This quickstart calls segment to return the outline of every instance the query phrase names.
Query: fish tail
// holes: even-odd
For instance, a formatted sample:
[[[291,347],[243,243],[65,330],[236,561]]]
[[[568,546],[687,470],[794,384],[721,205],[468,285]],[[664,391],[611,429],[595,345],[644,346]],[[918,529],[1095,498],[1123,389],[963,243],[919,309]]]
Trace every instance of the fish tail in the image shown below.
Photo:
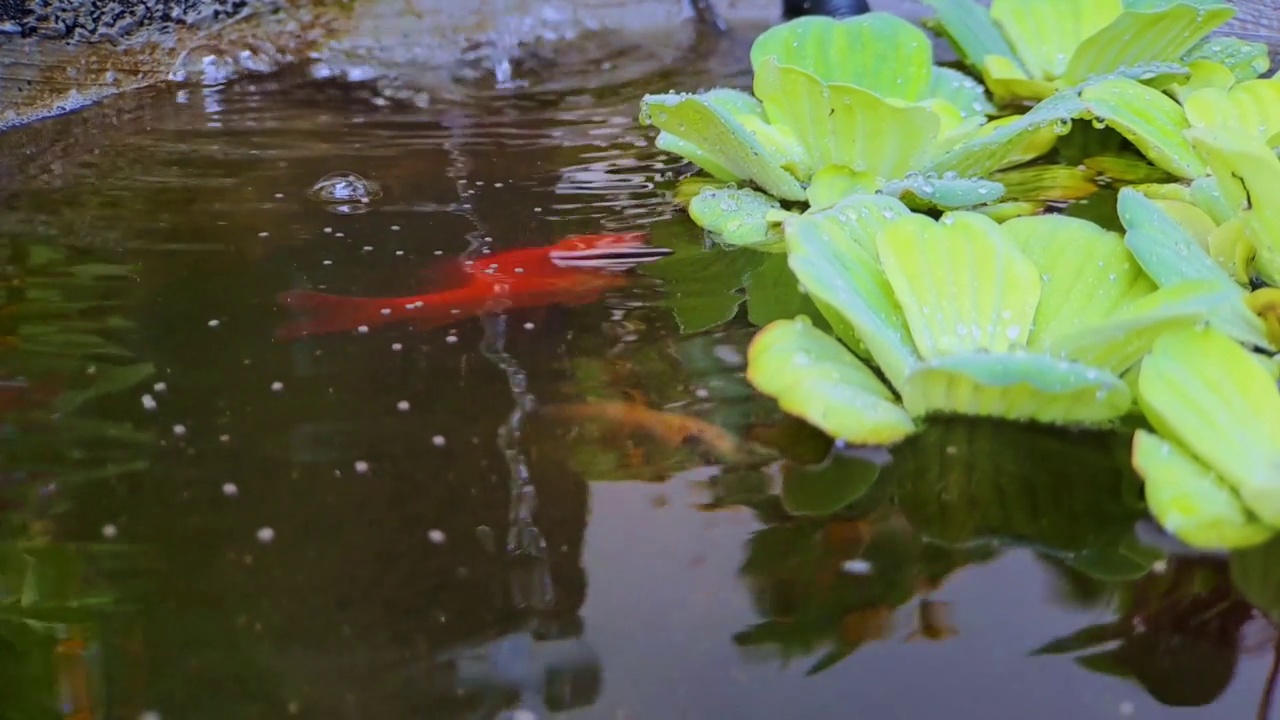
[[[300,312],[303,316],[279,327],[275,333],[277,338],[283,340],[293,340],[305,336],[350,331],[362,326],[375,323],[379,317],[380,309],[389,305],[387,301],[368,298],[347,297],[306,290],[295,290],[282,293],[276,298],[279,305]]]

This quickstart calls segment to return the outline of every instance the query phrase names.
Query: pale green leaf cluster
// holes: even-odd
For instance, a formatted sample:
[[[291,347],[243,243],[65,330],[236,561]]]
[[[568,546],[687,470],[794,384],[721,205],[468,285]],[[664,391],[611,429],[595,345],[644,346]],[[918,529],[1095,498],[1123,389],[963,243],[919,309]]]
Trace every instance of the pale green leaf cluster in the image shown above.
[[[1024,217],[1001,224],[974,212],[953,212],[936,220],[855,197],[830,211],[787,219],[783,224],[790,265],[801,285],[831,325],[842,344],[813,328],[806,318],[776,321],[760,332],[749,353],[748,379],[762,392],[778,399],[785,410],[854,445],[892,443],[914,432],[916,421],[933,414],[984,416],[1069,425],[1103,425],[1133,410],[1133,393],[1124,378],[1163,332],[1207,321],[1235,296],[1210,281],[1190,280],[1159,289],[1129,253],[1122,237],[1086,221],[1060,216]]]
[[[915,207],[949,209],[991,204],[1005,195],[998,183],[980,178],[1046,154],[1078,110],[1051,104],[1035,115],[1007,117],[988,123],[987,114],[994,111],[980,84],[960,72],[934,65],[930,41],[923,31],[899,17],[878,12],[839,21],[823,17],[806,17],[771,28],[756,40],[750,53],[754,75],[752,93],[721,88],[700,93],[647,95],[641,102],[640,122],[659,128],[658,147],[684,157],[725,185],[751,186],[783,203],[802,203],[820,211],[851,195],[884,191],[907,200]],[[757,233],[747,240],[741,233],[726,242],[742,245],[767,245],[766,235]]]
[[[937,12],[931,24],[949,38],[963,60],[980,75],[998,103],[1042,100],[1063,89],[1073,87],[1099,76],[1117,75],[1158,82],[1167,75],[1181,73],[1183,64],[1200,59],[1218,60],[1245,78],[1260,61],[1257,45],[1221,39],[1202,43],[1211,32],[1233,17],[1236,11],[1230,3],[1213,0],[991,0],[989,11],[974,0],[923,0]]]

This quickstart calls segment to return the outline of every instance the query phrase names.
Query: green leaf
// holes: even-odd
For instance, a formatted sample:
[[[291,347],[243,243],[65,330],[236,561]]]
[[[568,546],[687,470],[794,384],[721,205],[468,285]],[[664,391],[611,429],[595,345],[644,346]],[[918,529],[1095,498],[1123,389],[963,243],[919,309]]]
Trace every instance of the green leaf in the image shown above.
[[[919,165],[928,154],[940,130],[940,117],[924,106],[893,104],[870,91],[850,85],[824,84],[818,77],[799,68],[780,64],[769,56],[757,64],[754,82],[755,93],[761,100],[771,123],[785,127],[802,143],[814,168],[839,165],[880,178],[898,178]]]
[[[973,0],[922,0],[935,11],[936,22],[955,48],[960,57],[972,68],[981,69],[984,58],[993,55],[1004,57],[1017,64],[1016,54],[986,9]]]
[[[783,466],[781,496],[782,503],[787,512],[793,515],[829,515],[845,507],[859,498],[875,483],[880,471],[880,465],[866,459],[836,455],[819,467],[809,467],[788,463]]]
[[[873,12],[840,20],[822,16],[806,16],[773,26],[757,37],[750,51],[751,64],[758,78],[770,58],[776,59],[777,64],[798,68],[826,83],[836,83],[856,86],[884,98],[894,98],[914,102],[925,97],[932,80],[933,64],[932,45],[923,31],[898,16],[882,12]]]
[[[1091,84],[1081,90],[1080,96],[1090,112],[1128,139],[1156,165],[1179,177],[1191,179],[1203,175],[1207,168],[1182,133],[1190,127],[1181,107],[1165,94],[1133,80],[1116,78]]]
[[[1099,190],[1094,180],[1097,173],[1077,166],[1055,165],[1039,165],[1000,171],[992,174],[989,179],[1004,186],[1004,197],[1008,199],[1042,201],[1070,201],[1084,199]]]
[[[815,328],[806,317],[777,321],[758,332],[748,348],[747,380],[760,392],[775,399],[783,410],[804,420],[834,437],[857,445],[882,445],[894,443],[914,432],[916,426],[895,401],[891,391],[839,341]]]
[[[908,374],[900,388],[904,405],[913,418],[935,414],[955,414],[1016,420],[1031,420],[1048,424],[1096,424],[1111,421],[1125,414],[1132,404],[1130,389],[1120,378],[1092,367],[1037,354],[981,354],[946,355],[918,365]]]
[[[903,179],[886,182],[882,190],[884,194],[902,199],[908,206],[933,207],[945,210],[967,208],[1000,200],[1006,192],[1001,183],[975,178],[930,177],[919,173],[908,173]]]
[[[1265,614],[1274,622],[1280,621],[1280,537],[1274,537],[1267,542],[1250,548],[1232,552],[1229,560],[1231,577],[1234,584],[1247,601]]]
[[[715,235],[718,241],[731,246],[756,247],[778,246],[784,241],[779,227],[765,219],[771,211],[780,209],[779,201],[765,194],[749,189],[727,189],[705,188],[690,202],[689,215],[697,224]]]
[[[917,358],[902,310],[894,297],[888,281],[873,256],[858,243],[835,214],[824,214],[791,219],[784,225],[790,267],[811,298],[815,300],[837,334],[852,348],[863,343],[891,384],[897,384]]]
[[[811,300],[800,289],[799,282],[788,265],[787,257],[781,253],[769,257],[748,275],[745,287],[747,296],[748,316],[752,323],[762,327],[776,320],[793,318],[799,315],[804,315],[821,322],[821,316]]]
[[[1227,202],[1246,209],[1238,216],[1245,237],[1256,253],[1254,261],[1257,274],[1271,286],[1280,285],[1280,158],[1263,142],[1255,136],[1199,128],[1187,133],[1197,150],[1205,156]]]
[[[1139,401],[1145,415],[1161,436],[1189,450],[1189,454],[1226,482],[1254,515],[1273,527],[1280,526],[1280,485],[1274,471],[1280,464],[1280,397],[1271,375],[1232,339],[1212,329],[1186,329],[1170,332],[1157,340],[1150,355],[1144,360],[1139,378]],[[1181,469],[1178,478],[1190,481],[1190,469]]]
[[[1224,3],[1204,3],[1200,5],[1186,2],[1164,3],[1162,7],[1136,9],[1131,1],[1127,10],[1075,47],[1069,65],[1062,77],[1065,84],[1077,84],[1091,77],[1114,72],[1123,68],[1145,63],[1169,62],[1178,60],[1193,46],[1234,15],[1235,9]]]
[[[1001,26],[1032,79],[1051,80],[1064,76],[1076,50],[1092,35],[1100,31],[1122,14],[1122,0],[992,0],[990,11],[992,18]]]
[[[704,96],[669,94],[665,95],[646,95],[641,102],[640,122],[644,125],[652,125],[692,144],[715,159],[717,164],[738,178],[752,180],[767,192],[781,199],[800,201],[807,198],[798,179],[782,167],[793,159],[768,148],[743,125],[742,121],[726,110],[714,104]]]
[[[1280,132],[1280,81],[1270,79],[1266,80],[1252,80],[1234,85],[1231,89],[1206,88],[1190,93],[1183,102],[1185,113],[1191,126],[1221,129],[1226,132],[1254,136],[1265,144],[1275,133]]]
[[[1025,150],[1024,143],[1030,139],[1037,138],[1051,128],[1060,135],[1070,132],[1072,120],[1089,111],[1076,92],[1060,92],[1039,103],[1025,114],[986,133],[962,143],[929,162],[921,171],[942,174],[953,172],[962,177],[984,177],[997,168],[1005,167],[1010,158],[1020,157]]]
[[[1119,234],[1105,230],[1090,221],[1058,215],[1013,219],[1001,226],[1009,239],[1033,264],[1042,281],[1040,297],[1036,307],[1030,345],[1031,349],[1042,350],[1054,339],[1092,326],[1111,317],[1130,300],[1153,292],[1155,287],[1131,256]]]
[[[968,75],[951,68],[940,66],[934,66],[928,96],[948,102],[960,111],[963,117],[970,118],[994,114],[997,110],[988,97],[982,84]]]
[[[1270,68],[1269,48],[1263,43],[1247,41],[1239,38],[1223,36],[1206,38],[1187,51],[1181,58],[1182,63],[1190,66],[1197,61],[1203,60],[1212,62],[1228,69],[1236,81],[1241,82],[1256,79]]]
[[[1167,530],[1189,545],[1204,549],[1227,549],[1253,546],[1265,541],[1274,534],[1274,530],[1258,522],[1222,478],[1180,447],[1144,430],[1139,430],[1133,439],[1133,466],[1144,479],[1148,506],[1155,519]]]
[[[1211,282],[1180,284],[1163,288],[1134,302],[1111,318],[1071,333],[1055,337],[1045,344],[1044,352],[1119,374],[1132,366],[1148,352],[1157,338],[1174,329],[1194,326],[1207,320],[1211,314],[1231,301],[1235,294],[1215,288]]]
[[[878,189],[876,179],[868,174],[856,172],[850,168],[837,165],[832,165],[818,170],[811,179],[807,191],[811,211],[818,211],[832,207],[851,195],[874,193]]]
[[[155,366],[150,361],[125,366],[99,365],[88,388],[62,393],[55,402],[55,406],[59,412],[68,413],[85,403],[103,396],[124,391],[144,381],[155,373]]]
[[[1264,348],[1270,347],[1262,321],[1245,305],[1245,291],[1199,245],[1177,221],[1163,211],[1156,203],[1133,188],[1122,188],[1119,194],[1118,207],[1122,223],[1126,226],[1125,244],[1146,273],[1161,287],[1170,287],[1185,282],[1207,282],[1224,292],[1234,292],[1239,299],[1224,303],[1222,307],[1213,313],[1211,323],[1231,337],[1254,346]]]
[[[876,238],[883,270],[907,321],[911,335],[922,359],[936,359],[949,354],[976,351],[1002,353],[1017,345],[1025,345],[1040,294],[1040,277],[1034,265],[1021,253],[994,221],[973,213],[950,213],[941,223],[915,214],[891,222]]]

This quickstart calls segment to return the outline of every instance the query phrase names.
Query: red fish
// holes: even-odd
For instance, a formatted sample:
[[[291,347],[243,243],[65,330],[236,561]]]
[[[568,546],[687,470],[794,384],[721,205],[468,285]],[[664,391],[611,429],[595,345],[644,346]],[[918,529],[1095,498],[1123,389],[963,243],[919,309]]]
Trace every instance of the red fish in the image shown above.
[[[645,232],[615,234],[571,236],[551,246],[514,250],[446,266],[447,274],[434,267],[429,273],[435,278],[448,277],[452,286],[424,294],[404,297],[350,297],[300,290],[283,293],[277,298],[281,304],[299,311],[306,317],[278,329],[276,335],[282,339],[295,339],[302,336],[348,331],[409,320],[418,328],[438,327],[485,313],[517,308],[581,304],[595,300],[605,292],[627,284],[620,271],[667,256],[672,250],[647,244]]]

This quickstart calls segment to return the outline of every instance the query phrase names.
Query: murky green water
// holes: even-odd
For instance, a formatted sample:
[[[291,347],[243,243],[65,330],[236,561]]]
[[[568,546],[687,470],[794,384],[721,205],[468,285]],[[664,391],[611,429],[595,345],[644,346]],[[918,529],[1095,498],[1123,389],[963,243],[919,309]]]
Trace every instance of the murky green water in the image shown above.
[[[357,89],[277,77],[223,87],[150,90],[0,137],[0,233],[8,260],[7,308],[0,311],[3,423],[0,497],[0,718],[488,718],[523,707],[569,718],[961,718],[1258,717],[1275,634],[1232,587],[1224,560],[1173,555],[1142,576],[1134,527],[1141,519],[1124,436],[1074,435],[977,423],[940,423],[885,458],[836,456],[753,394],[741,376],[751,324],[724,278],[736,255],[703,255],[697,230],[668,199],[680,168],[633,121],[642,91],[745,81],[747,37],[739,37],[629,85],[416,110],[374,101]],[[565,234],[646,228],[678,254],[590,305],[515,312],[426,331],[395,325],[286,343],[273,336],[288,315],[274,304],[278,292],[305,286],[352,294],[409,294],[423,288],[422,270],[439,259],[546,243]],[[580,422],[542,408],[595,399],[632,400],[696,416],[781,449],[717,465],[714,448],[658,440],[634,429]],[[305,196],[314,181],[341,169],[381,182],[383,193],[364,214],[333,214]],[[1037,649],[1076,633],[1068,654],[1033,654]],[[834,515],[811,512],[858,497]]]

